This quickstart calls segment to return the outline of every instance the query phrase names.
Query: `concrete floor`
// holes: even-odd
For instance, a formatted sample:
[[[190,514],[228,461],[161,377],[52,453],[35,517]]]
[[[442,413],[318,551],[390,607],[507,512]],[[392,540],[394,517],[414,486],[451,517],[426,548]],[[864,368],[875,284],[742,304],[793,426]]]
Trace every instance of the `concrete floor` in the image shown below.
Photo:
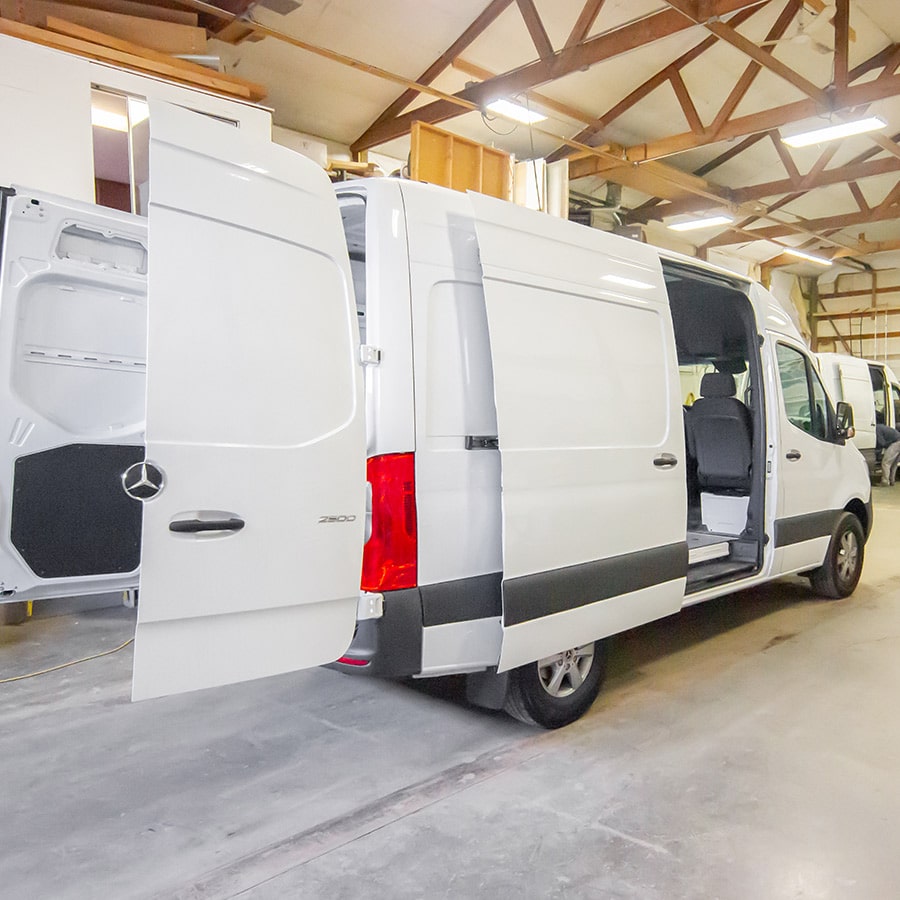
[[[814,600],[801,580],[789,580],[701,606],[616,639],[607,686],[588,716],[569,728],[549,734],[465,705],[454,682],[408,687],[319,670],[135,705],[129,703],[130,649],[38,678],[0,686],[0,898],[17,898],[353,898],[884,898],[900,896],[900,553],[900,489],[876,489],[876,523],[861,584],[853,597],[836,602]],[[133,611],[118,607],[30,620],[23,626],[0,626],[0,679],[115,646],[133,630]]]

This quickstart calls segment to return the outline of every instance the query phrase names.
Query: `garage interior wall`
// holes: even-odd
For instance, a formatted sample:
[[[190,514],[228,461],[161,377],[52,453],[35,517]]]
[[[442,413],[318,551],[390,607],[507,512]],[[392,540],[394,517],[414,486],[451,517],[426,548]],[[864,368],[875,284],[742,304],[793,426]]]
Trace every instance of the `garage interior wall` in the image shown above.
[[[5,133],[0,145],[0,171],[4,184],[16,184],[86,202],[94,202],[93,139],[91,121],[91,89],[95,87],[155,100],[163,100],[234,121],[257,136],[271,137],[271,112],[267,109],[176,85],[5,36],[0,34],[0,102],[8,120],[18,122],[15,133]]]
[[[900,270],[892,268],[870,272],[842,273],[829,282],[819,278],[818,305],[814,314],[816,346],[819,351],[846,353],[849,347],[853,355],[888,362],[896,371],[900,366]]]

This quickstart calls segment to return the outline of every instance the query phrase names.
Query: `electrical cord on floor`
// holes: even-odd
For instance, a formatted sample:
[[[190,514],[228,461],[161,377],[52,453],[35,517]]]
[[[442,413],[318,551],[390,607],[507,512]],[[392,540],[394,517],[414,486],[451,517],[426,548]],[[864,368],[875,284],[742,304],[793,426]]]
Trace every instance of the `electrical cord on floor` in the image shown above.
[[[0,684],[5,684],[35,677],[106,656],[117,652],[123,649],[133,642],[134,638],[130,638],[117,647],[93,655],[71,661],[48,668],[34,672],[11,677],[0,680]]]

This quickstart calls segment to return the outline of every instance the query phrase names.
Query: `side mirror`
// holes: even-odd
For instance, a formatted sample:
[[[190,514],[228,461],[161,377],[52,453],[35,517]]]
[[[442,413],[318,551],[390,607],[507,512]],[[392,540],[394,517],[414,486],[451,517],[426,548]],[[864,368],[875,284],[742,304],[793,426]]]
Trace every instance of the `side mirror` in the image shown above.
[[[854,438],[855,433],[853,411],[852,407],[848,402],[840,401],[836,407],[836,434],[839,438],[846,439]]]

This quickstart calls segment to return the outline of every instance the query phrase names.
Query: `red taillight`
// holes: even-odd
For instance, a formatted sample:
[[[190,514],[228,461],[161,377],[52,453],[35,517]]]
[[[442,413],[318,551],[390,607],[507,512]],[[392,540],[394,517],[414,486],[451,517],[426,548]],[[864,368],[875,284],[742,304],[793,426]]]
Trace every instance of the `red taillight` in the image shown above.
[[[368,666],[370,664],[370,660],[365,659],[361,659],[344,656],[338,659],[337,662],[343,664],[351,666],[362,667]]]
[[[367,479],[372,489],[372,520],[371,535],[364,548],[361,584],[362,590],[376,592],[415,587],[417,582],[417,528],[415,494],[414,456],[411,452],[373,457],[367,460]]]

